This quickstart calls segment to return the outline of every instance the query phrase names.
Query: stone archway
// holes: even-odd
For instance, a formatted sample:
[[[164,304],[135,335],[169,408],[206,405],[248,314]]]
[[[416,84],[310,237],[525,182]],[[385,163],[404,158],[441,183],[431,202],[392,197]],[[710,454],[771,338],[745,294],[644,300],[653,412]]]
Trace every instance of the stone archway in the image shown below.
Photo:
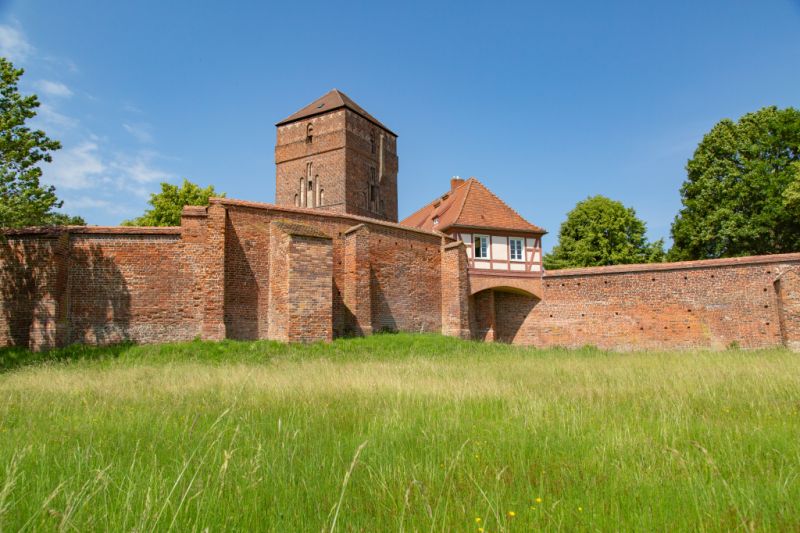
[[[472,329],[474,338],[488,342],[498,341],[512,343],[516,340],[526,319],[535,306],[541,300],[534,294],[521,288],[502,285],[483,289],[473,293],[470,297],[470,301]]]

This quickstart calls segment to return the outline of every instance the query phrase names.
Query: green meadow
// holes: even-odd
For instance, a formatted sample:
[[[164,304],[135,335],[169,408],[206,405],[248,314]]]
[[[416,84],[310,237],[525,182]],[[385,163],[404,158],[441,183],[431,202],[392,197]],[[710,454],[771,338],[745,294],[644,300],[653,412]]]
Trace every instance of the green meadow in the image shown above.
[[[781,350],[612,353],[590,348],[578,350],[542,350],[468,342],[432,335],[397,334],[303,346],[260,342],[195,342],[154,346],[74,347],[38,355],[13,349],[0,352],[0,531],[434,531],[485,532],[548,530],[557,531],[797,531],[800,527],[800,355]]]

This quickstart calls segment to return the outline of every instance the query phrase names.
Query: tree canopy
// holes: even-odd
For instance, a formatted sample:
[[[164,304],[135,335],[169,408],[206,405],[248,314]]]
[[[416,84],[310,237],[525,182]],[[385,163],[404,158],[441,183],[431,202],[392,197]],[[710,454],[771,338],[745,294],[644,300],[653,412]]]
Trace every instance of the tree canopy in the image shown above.
[[[625,207],[622,203],[597,195],[577,203],[574,209],[568,213],[566,221],[560,226],[558,243],[551,252],[544,257],[544,264],[547,269],[612,265],[664,261],[663,240],[649,243],[645,235],[646,227],[644,222],[637,217],[634,209]]]
[[[719,122],[703,138],[687,165],[687,178],[681,189],[682,207],[672,226],[674,245],[669,254],[671,260],[699,259],[800,251],[800,132],[800,111],[793,108],[779,109],[773,106],[743,116],[736,122],[726,119]]]
[[[128,226],[180,226],[182,208],[187,205],[194,206],[208,206],[210,197],[224,197],[225,193],[216,193],[213,186],[203,188],[185,179],[180,187],[166,182],[161,182],[161,193],[152,193],[149,203],[152,207],[141,216],[131,220],[124,221],[121,225]]]
[[[22,96],[17,84],[24,73],[24,69],[18,69],[6,58],[0,57],[0,227],[15,227],[68,224],[84,224],[83,219],[56,212],[63,204],[55,195],[55,187],[41,184],[40,180],[42,173],[41,164],[52,162],[51,153],[61,148],[60,142],[48,138],[44,131],[31,129],[25,123],[36,116],[36,109],[40,104],[36,95]]]

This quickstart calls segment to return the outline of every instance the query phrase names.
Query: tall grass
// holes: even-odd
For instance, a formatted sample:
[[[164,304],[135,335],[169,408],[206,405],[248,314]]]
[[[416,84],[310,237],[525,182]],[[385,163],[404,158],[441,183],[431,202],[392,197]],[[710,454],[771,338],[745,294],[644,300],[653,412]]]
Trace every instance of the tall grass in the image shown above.
[[[800,357],[784,350],[615,354],[594,350],[538,350],[466,342],[430,335],[382,335],[309,346],[287,346],[266,342],[187,343],[158,346],[127,346],[110,349],[78,348],[37,356],[17,351],[5,356],[0,381],[0,531],[73,530],[476,531],[585,530],[798,530],[800,516]]]

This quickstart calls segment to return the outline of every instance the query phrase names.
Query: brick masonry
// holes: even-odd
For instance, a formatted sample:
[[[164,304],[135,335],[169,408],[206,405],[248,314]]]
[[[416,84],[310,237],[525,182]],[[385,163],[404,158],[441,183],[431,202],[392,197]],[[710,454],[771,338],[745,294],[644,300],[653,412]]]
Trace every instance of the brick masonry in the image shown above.
[[[0,346],[18,345],[41,349],[77,342],[101,345],[126,340],[145,343],[194,339],[273,339],[302,342],[384,331],[439,332],[449,335],[537,346],[579,346],[589,344],[613,349],[723,347],[735,343],[748,349],[781,345],[800,349],[800,254],[793,254],[654,265],[636,265],[546,272],[534,294],[499,278],[495,286],[480,278],[472,288],[463,245],[439,234],[349,214],[215,198],[209,208],[186,208],[180,228],[77,228],[10,231],[0,246]]]
[[[275,151],[276,171],[276,204],[280,206],[316,208],[398,222],[397,189],[398,160],[396,136],[348,109],[339,110],[279,126]],[[308,141],[309,125],[314,133]],[[309,178],[313,186],[308,187]]]
[[[634,265],[557,271],[521,277],[469,268],[464,244],[441,233],[397,224],[397,137],[336,90],[319,101],[343,102],[318,113],[319,103],[278,124],[276,149],[276,205],[214,198],[208,207],[184,207],[180,228],[80,227],[13,230],[0,237],[0,346],[23,346],[38,350],[75,343],[105,344],[128,340],[143,343],[200,339],[273,339],[292,342],[327,341],[337,337],[386,331],[437,332],[457,337],[538,346],[578,346],[589,344],[614,349],[724,347],[734,343],[749,349],[784,345],[800,351],[800,254],[649,265]],[[472,213],[458,211],[468,225],[487,222],[538,231],[475,180],[467,180],[466,189],[481,195]]]
[[[687,348],[700,347],[723,348],[733,343],[746,348],[759,348],[783,345],[797,346],[800,293],[797,271],[800,266],[800,254],[651,265],[611,267],[548,272],[544,277],[541,299],[503,292],[496,292],[496,319],[499,340],[529,345],[544,346],[558,345],[574,347],[588,344],[617,349],[652,348]]]

